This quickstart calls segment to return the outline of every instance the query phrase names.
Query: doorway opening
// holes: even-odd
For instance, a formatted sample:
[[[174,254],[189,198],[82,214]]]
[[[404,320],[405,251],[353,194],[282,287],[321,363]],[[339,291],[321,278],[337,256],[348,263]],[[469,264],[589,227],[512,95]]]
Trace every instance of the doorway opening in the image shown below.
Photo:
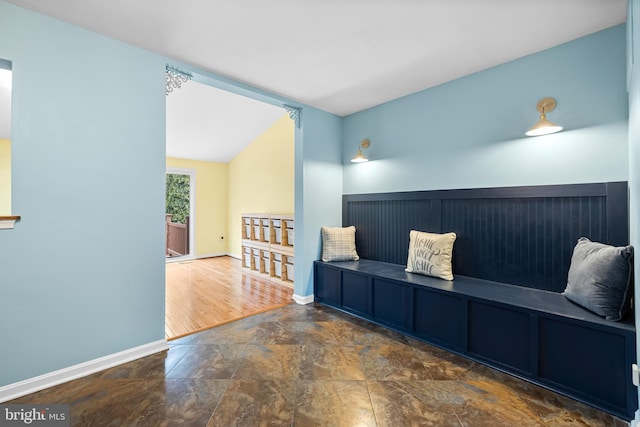
[[[168,168],[166,175],[166,196],[165,247],[165,254],[167,261],[180,260],[193,257],[195,244],[195,170]]]
[[[166,106],[166,167],[192,168],[198,175],[198,225],[194,226],[193,217],[189,217],[190,228],[199,242],[189,257],[170,257],[166,267],[166,336],[170,339],[205,329],[290,302],[293,290],[283,284],[282,275],[271,276],[262,271],[243,268],[241,260],[243,252],[241,226],[242,212],[265,212],[292,214],[294,209],[294,174],[295,124],[281,103],[267,102],[217,87],[211,78],[198,74],[189,74],[187,81],[168,95]],[[270,241],[262,240],[261,245],[270,245]]]

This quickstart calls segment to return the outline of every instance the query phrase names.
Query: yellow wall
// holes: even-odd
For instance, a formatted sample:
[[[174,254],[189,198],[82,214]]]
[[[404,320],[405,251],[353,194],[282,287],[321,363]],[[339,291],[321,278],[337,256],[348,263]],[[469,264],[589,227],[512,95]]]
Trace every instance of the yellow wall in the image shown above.
[[[11,143],[9,139],[0,139],[0,215],[11,215]]]
[[[241,257],[241,213],[294,213],[294,124],[285,113],[276,123],[259,137],[249,146],[229,162],[229,177],[228,228],[229,242],[228,250],[231,255],[237,257]]]
[[[222,163],[170,158],[166,158],[168,168],[196,169],[196,228],[195,232],[196,256],[227,253],[239,258],[241,254],[241,213],[294,213],[294,124],[285,113],[277,122],[260,136],[249,146],[227,164]]]
[[[190,160],[174,158],[166,158],[167,168],[195,169],[196,173],[195,185],[196,189],[195,202],[195,256],[201,256],[228,253],[227,216],[228,182],[228,165],[224,163]]]

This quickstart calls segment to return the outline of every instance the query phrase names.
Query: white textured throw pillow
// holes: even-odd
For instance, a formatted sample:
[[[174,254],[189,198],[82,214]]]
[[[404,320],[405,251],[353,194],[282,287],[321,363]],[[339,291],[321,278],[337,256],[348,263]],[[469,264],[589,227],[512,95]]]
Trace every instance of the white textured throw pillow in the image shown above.
[[[354,226],[344,227],[327,227],[323,226],[321,229],[322,239],[322,262],[336,261],[357,260],[359,259],[356,249],[355,242],[355,234],[356,230]]]
[[[406,271],[421,274],[432,276],[448,280],[453,280],[452,265],[452,255],[453,245],[456,238],[456,234],[452,232],[443,234],[439,234],[410,230],[410,236],[409,251]]]

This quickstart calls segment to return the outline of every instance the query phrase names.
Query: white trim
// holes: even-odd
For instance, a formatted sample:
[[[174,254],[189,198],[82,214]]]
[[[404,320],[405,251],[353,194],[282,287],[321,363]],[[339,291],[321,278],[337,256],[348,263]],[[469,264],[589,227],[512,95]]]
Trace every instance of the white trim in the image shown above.
[[[640,409],[635,412],[634,420],[631,420],[630,425],[632,427],[636,427],[640,426]]]
[[[0,387],[0,402],[4,402],[73,380],[128,362],[169,349],[166,339],[162,339],[157,341],[85,362],[25,380],[15,383]]]
[[[229,254],[225,252],[221,252],[217,253],[214,253],[198,255],[194,258],[198,259],[213,258],[217,257],[228,256]]]
[[[241,260],[241,258],[230,253],[226,252],[221,252],[217,253],[213,253],[194,256],[189,255],[177,257],[166,257],[166,263],[190,261],[198,259],[202,259],[219,257],[228,256]]]
[[[166,257],[165,258],[166,263],[182,262],[187,261],[191,261],[196,259],[196,257],[189,255],[184,255],[186,256]]]
[[[0,220],[0,229],[13,229],[15,224],[16,220]]]
[[[190,216],[189,239],[189,256],[193,257],[195,253],[195,242],[196,214],[195,216],[196,208],[196,169],[186,168],[166,167],[166,174],[171,174],[188,175],[190,178],[190,193],[189,197],[190,207]]]
[[[294,294],[292,298],[296,303],[302,305],[306,305],[312,303],[314,300],[314,295],[302,296]]]

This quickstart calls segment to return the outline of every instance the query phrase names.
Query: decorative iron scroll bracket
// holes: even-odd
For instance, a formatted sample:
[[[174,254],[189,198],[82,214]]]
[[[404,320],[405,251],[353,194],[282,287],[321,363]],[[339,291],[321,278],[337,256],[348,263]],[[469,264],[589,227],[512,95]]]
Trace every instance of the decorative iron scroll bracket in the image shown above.
[[[166,68],[166,95],[168,96],[175,89],[179,89],[183,83],[188,81],[193,78],[192,74],[174,68],[167,65]]]
[[[294,121],[296,128],[300,129],[300,124],[302,109],[300,108],[294,107],[287,105],[283,105],[283,106],[289,115],[290,119]]]

